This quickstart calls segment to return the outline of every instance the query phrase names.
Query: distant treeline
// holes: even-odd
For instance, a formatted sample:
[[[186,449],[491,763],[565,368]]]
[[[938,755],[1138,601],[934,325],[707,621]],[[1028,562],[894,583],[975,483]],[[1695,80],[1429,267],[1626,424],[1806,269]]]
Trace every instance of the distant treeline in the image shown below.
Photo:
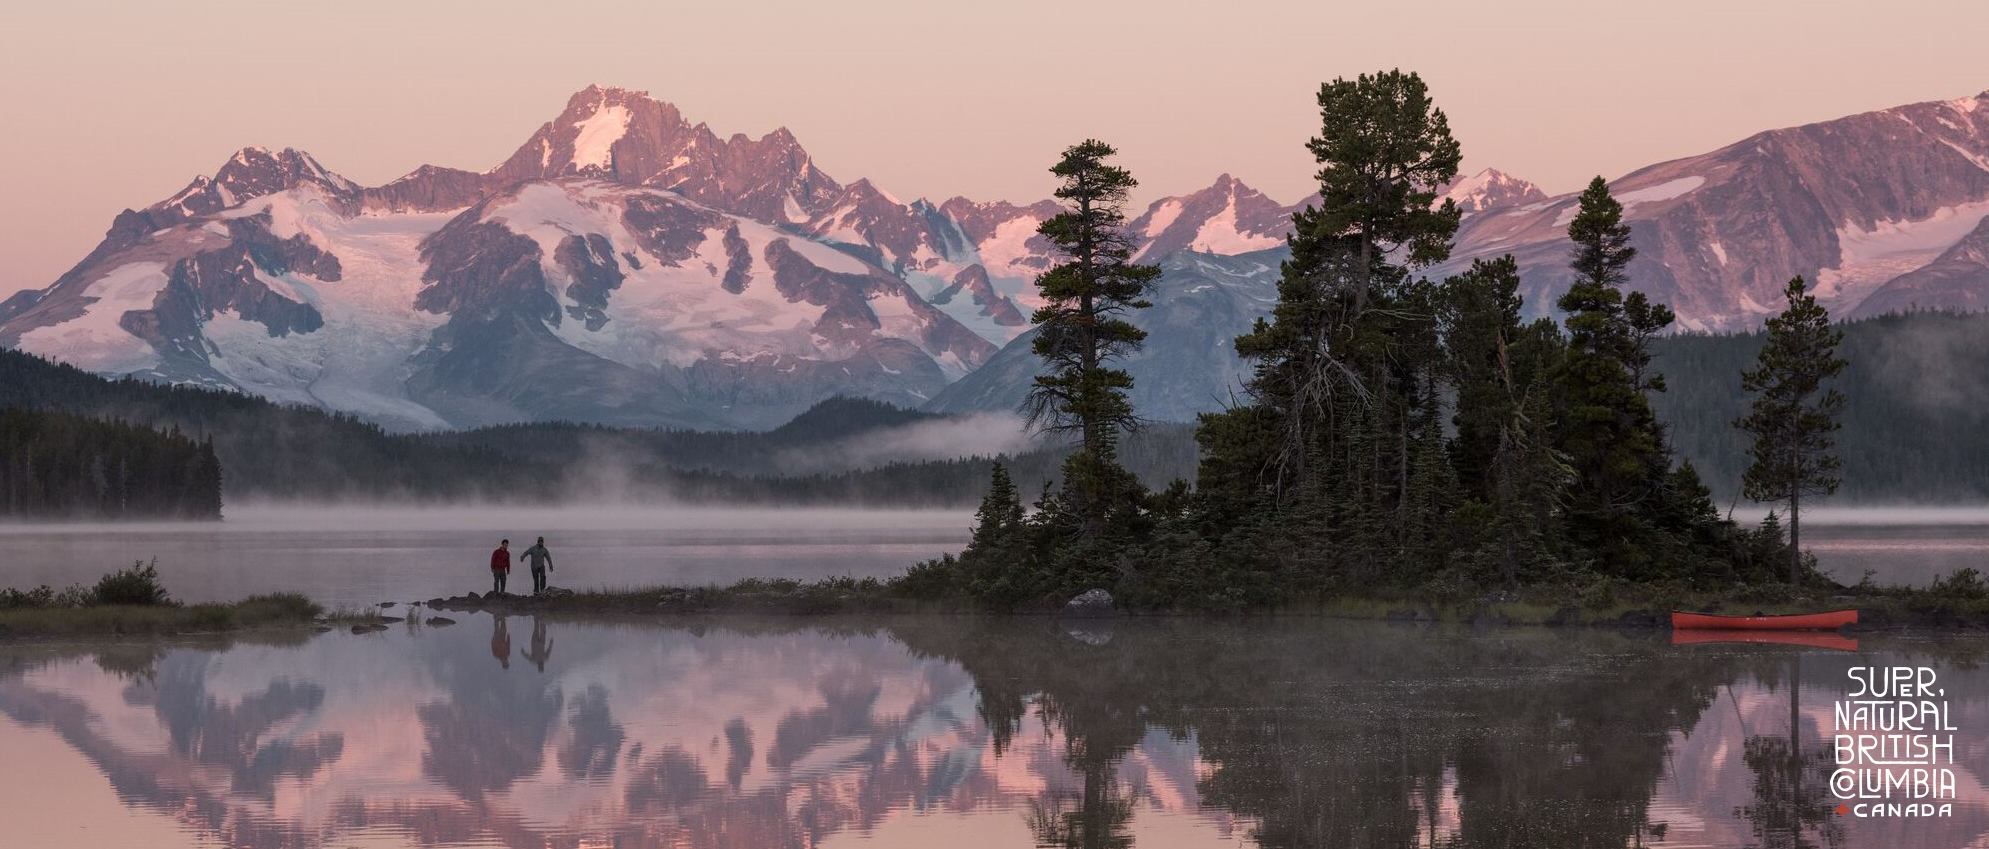
[[[938,417],[873,401],[843,398],[826,400],[782,427],[768,432],[707,432],[615,429],[559,423],[508,426],[439,434],[391,434],[351,416],[272,402],[243,394],[127,379],[112,380],[16,351],[0,349],[0,406],[67,413],[76,421],[126,422],[141,429],[178,430],[213,445],[230,500],[451,500],[528,501],[620,498],[803,505],[958,506],[971,504],[984,494],[994,457],[906,463],[801,474],[784,473],[775,457]],[[1193,474],[1195,450],[1185,425],[1162,425],[1127,441],[1127,463],[1158,485]],[[1042,449],[1008,459],[1020,483],[1037,489],[1054,475],[1062,450]]]
[[[1841,416],[1842,429],[1836,436],[1843,467],[1843,487],[1827,503],[1979,503],[1989,499],[1989,313],[1920,312],[1845,322],[1839,353],[1849,364],[1832,383],[1850,399]],[[1739,372],[1754,362],[1766,335],[1759,331],[1728,335],[1685,334],[1654,340],[1655,366],[1666,375],[1668,390],[1652,397],[1679,455],[1693,462],[1725,508],[1732,500],[1748,458],[1748,435],[1732,426],[1745,412],[1748,401],[1740,386]]]
[[[225,494],[229,499],[371,497],[393,494],[411,497],[450,497],[493,486],[507,470],[502,457],[470,449],[439,450],[388,434],[375,426],[346,415],[275,403],[241,394],[182,386],[167,386],[128,378],[115,381],[14,350],[0,350],[0,406],[65,412],[100,420],[120,421],[162,430],[175,427],[197,439],[211,440],[224,472]]]
[[[621,429],[559,423],[515,425],[436,434],[391,434],[351,416],[279,404],[241,394],[102,377],[15,351],[0,349],[0,406],[59,411],[98,420],[106,445],[113,433],[180,429],[188,442],[211,440],[230,499],[480,499],[520,501],[593,495],[785,504],[966,505],[986,494],[993,456],[909,463],[798,475],[782,467],[780,456],[938,417],[873,401],[831,398],[772,432],[733,432]],[[1846,322],[1842,352],[1851,364],[1835,382],[1851,399],[1837,440],[1844,460],[1844,485],[1832,503],[1989,501],[1989,314],[1917,313]],[[1691,460],[1725,507],[1747,462],[1745,435],[1731,426],[1747,405],[1737,374],[1755,358],[1764,337],[1757,332],[1728,335],[1683,334],[1654,340],[1655,365],[1667,378],[1668,390],[1652,397],[1680,457]],[[1127,438],[1119,450],[1122,463],[1152,488],[1194,475],[1197,453],[1190,425],[1162,423]],[[1031,497],[1058,473],[1064,450],[1046,448],[1003,459],[1022,492]],[[25,457],[8,442],[8,475]],[[614,490],[603,490],[597,478],[612,469]],[[25,516],[31,512],[9,500],[4,513]],[[80,464],[77,489],[96,479]]]
[[[52,411],[0,408],[0,516],[43,517],[219,519],[221,513],[223,475],[211,443],[190,439],[175,428],[164,432],[146,427]]]

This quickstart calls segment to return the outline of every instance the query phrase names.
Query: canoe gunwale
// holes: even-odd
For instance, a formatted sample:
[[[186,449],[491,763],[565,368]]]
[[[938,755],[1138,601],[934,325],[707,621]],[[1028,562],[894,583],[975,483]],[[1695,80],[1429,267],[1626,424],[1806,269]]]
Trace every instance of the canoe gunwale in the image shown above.
[[[1671,614],[1672,627],[1676,630],[1832,630],[1858,622],[1858,612],[1855,608],[1815,613],[1766,616],[1735,616],[1675,611]]]

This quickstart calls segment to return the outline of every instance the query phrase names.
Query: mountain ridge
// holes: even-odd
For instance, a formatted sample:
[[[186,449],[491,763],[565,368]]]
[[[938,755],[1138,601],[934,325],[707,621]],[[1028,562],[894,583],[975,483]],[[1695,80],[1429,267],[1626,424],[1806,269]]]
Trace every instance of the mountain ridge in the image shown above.
[[[103,373],[220,387],[356,413],[400,429],[456,428],[565,415],[602,424],[771,427],[818,399],[843,394],[956,410],[989,378],[956,385],[1023,339],[1038,299],[1032,280],[1057,260],[1035,227],[1059,210],[1052,201],[901,200],[866,177],[844,184],[823,171],[790,130],[723,136],[647,93],[597,85],[580,90],[504,160],[481,172],[425,164],[381,186],[359,186],[298,149],[243,148],[169,198],[118,214],[97,248],[49,286],[0,300],[0,344],[60,357]],[[1759,133],[1714,151],[1642,167],[1612,182],[1641,253],[1629,283],[1674,306],[1684,330],[1733,330],[1757,325],[1788,276],[1809,275],[1837,315],[1980,307],[1989,288],[1989,92]],[[1151,347],[1196,352],[1169,361],[1171,408],[1188,415],[1234,388],[1234,355],[1204,336],[1267,310],[1292,214],[1317,196],[1286,206],[1225,173],[1201,190],[1154,200],[1128,222],[1139,259],[1164,265],[1163,303],[1145,318]],[[1566,280],[1565,220],[1574,200],[1487,168],[1443,188],[1465,214],[1453,258],[1428,273],[1449,274],[1476,258],[1511,253],[1520,260],[1529,312],[1545,316]]]

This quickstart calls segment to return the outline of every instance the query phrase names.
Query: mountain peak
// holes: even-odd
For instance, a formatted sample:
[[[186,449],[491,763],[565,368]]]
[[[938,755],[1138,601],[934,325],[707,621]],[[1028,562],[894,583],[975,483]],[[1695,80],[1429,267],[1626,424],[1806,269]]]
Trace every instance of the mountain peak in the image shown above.
[[[1547,199],[1547,195],[1534,184],[1490,167],[1471,175],[1456,178],[1439,193],[1438,203],[1446,199],[1454,201],[1462,213],[1471,214],[1497,208],[1535,202]]]
[[[1290,223],[1289,211],[1227,172],[1222,174],[1208,187],[1186,195],[1164,198],[1151,204],[1145,212],[1128,224],[1128,229],[1146,244],[1135,258],[1149,262],[1180,250],[1233,254],[1265,249],[1282,244]]]
[[[240,148],[211,175],[198,175],[180,192],[148,208],[163,223],[173,223],[227,209],[256,198],[288,190],[304,184],[317,185],[333,197],[355,199],[360,188],[349,180],[326,169],[308,153],[288,147],[276,152],[259,145]]]

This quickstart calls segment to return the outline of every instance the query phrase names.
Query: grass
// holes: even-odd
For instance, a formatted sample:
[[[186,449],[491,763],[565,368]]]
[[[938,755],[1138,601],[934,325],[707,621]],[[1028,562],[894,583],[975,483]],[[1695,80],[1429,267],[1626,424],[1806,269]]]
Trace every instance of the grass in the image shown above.
[[[0,637],[36,637],[86,635],[137,635],[148,636],[216,633],[312,625],[325,611],[302,593],[257,594],[232,603],[183,604],[171,598],[159,578],[156,559],[104,575],[93,587],[74,586],[58,592],[44,585],[27,591],[12,589],[0,590]]]
[[[1273,607],[1240,611],[1239,615],[1291,615],[1373,620],[1404,620],[1483,625],[1668,628],[1668,612],[1677,610],[1736,615],[1771,615],[1851,608],[1861,610],[1861,627],[1909,627],[1951,630],[1989,630],[1989,583],[1968,574],[1926,589],[1861,584],[1849,587],[1794,587],[1776,584],[1710,589],[1678,583],[1638,584],[1612,580],[1581,586],[1537,586],[1461,599],[1418,589],[1374,589],[1364,593],[1301,597]],[[977,602],[945,587],[939,595],[927,587],[909,588],[903,580],[839,577],[813,581],[754,578],[723,586],[665,586],[598,589],[542,598],[523,596],[494,601],[455,599],[430,601],[431,609],[606,616],[646,616],[687,614],[878,615],[986,612]],[[1054,614],[1061,600],[1049,600],[1013,611],[1022,614]],[[1156,609],[1129,612],[1150,615],[1223,615],[1188,610]]]
[[[199,634],[313,625],[324,612],[319,605],[297,592],[249,596],[237,602],[186,605],[158,604],[147,605],[107,604],[76,607],[28,607],[0,609],[0,637],[39,637],[93,635],[148,636]]]

